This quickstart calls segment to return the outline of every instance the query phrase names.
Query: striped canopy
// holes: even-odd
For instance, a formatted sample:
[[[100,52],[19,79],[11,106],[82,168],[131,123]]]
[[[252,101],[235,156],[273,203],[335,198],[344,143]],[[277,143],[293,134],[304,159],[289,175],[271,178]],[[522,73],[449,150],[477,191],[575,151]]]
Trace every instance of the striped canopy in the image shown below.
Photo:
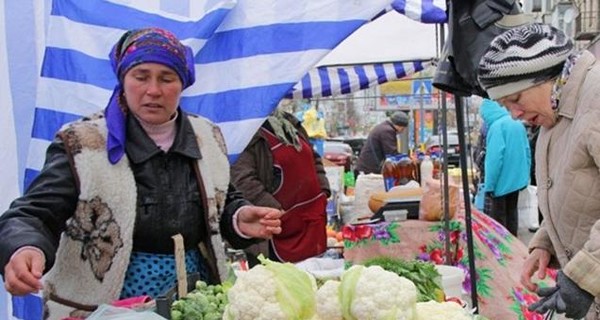
[[[417,60],[415,61],[376,63],[341,66],[321,66],[313,69],[303,77],[301,81],[294,86],[292,90],[286,94],[286,98],[306,99],[332,96],[343,94],[347,94],[366,89],[374,85],[381,84],[390,81],[401,79],[432,66],[433,60],[425,61]]]

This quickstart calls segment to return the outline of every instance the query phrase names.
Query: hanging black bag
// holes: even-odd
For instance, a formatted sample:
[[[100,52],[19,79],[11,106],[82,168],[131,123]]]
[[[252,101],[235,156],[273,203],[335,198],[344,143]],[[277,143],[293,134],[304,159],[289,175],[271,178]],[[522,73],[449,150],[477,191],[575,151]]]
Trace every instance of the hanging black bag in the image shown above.
[[[472,94],[487,97],[486,93],[480,86],[477,79],[477,72],[479,61],[493,39],[498,35],[511,28],[533,22],[531,18],[522,13],[519,2],[515,0],[460,0],[448,2],[448,27],[449,31],[447,40],[443,49],[443,54],[434,75],[433,84],[438,89],[460,96],[468,96]]]

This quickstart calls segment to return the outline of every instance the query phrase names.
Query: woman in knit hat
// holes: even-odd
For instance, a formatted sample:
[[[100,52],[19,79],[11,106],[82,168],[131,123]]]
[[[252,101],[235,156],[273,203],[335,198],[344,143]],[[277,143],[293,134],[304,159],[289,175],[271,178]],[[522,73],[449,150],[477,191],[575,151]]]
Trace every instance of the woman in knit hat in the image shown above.
[[[541,298],[539,302],[530,305],[530,309],[543,314],[552,309],[571,318],[600,319],[600,305],[593,300],[600,296],[600,212],[600,65],[589,51],[578,52],[573,49],[573,42],[562,32],[548,25],[531,24],[506,31],[494,39],[480,61],[479,81],[490,97],[506,107],[514,117],[542,127],[537,141],[535,158],[539,205],[545,220],[529,244],[530,253],[522,271],[521,282],[530,290],[536,290]],[[544,278],[548,267],[559,268],[556,288],[538,288],[531,278]]]
[[[109,58],[118,81],[105,111],[68,124],[61,129],[48,149],[45,166],[24,195],[16,200],[0,219],[0,271],[4,277],[6,290],[14,295],[22,295],[43,290],[47,318],[57,319],[89,313],[99,305],[123,298],[142,296],[156,297],[176,284],[173,235],[182,234],[187,273],[199,273],[203,281],[218,283],[227,276],[222,235],[236,248],[246,247],[280,232],[280,209],[252,206],[229,188],[229,169],[223,137],[218,127],[204,118],[186,114],[179,106],[182,90],[193,84],[195,79],[192,51],[169,32],[158,28],[127,31],[112,48]]]

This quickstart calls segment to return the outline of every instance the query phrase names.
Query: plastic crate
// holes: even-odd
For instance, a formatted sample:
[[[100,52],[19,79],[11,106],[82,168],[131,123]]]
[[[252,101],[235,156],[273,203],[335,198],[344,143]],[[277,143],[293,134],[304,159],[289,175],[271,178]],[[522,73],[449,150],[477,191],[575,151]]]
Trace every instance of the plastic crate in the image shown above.
[[[156,299],[156,313],[161,316],[167,319],[171,319],[170,313],[170,309],[173,302],[179,299],[177,292],[177,283],[176,285],[157,297]],[[193,291],[195,289],[195,285],[198,280],[200,280],[200,277],[199,273],[192,273],[187,276],[187,292]]]

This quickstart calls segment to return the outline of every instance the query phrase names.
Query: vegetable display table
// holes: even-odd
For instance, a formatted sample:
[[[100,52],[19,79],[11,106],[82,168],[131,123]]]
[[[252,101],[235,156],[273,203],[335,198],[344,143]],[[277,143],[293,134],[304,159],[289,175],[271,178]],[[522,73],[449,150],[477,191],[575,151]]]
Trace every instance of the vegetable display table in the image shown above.
[[[474,209],[472,213],[472,221],[477,281],[478,302],[481,314],[491,319],[543,319],[544,316],[527,311],[527,306],[538,299],[537,295],[526,290],[519,282],[520,273],[527,254],[527,248],[522,242],[512,235],[501,225],[486,215]],[[444,222],[434,222],[418,220],[407,220],[399,222],[383,222],[359,225],[348,225],[343,227],[344,243],[344,258],[347,264],[359,264],[363,261],[379,256],[389,256],[409,260],[416,259],[430,261],[436,264],[443,264],[446,256]],[[471,292],[469,266],[467,253],[464,215],[458,214],[457,218],[450,221],[449,235],[451,244],[450,249],[451,264],[463,269],[465,273],[465,279],[463,283],[464,298],[468,301]],[[545,286],[553,285],[553,280],[547,277],[540,285]],[[550,277],[556,278],[556,271],[550,271]]]

